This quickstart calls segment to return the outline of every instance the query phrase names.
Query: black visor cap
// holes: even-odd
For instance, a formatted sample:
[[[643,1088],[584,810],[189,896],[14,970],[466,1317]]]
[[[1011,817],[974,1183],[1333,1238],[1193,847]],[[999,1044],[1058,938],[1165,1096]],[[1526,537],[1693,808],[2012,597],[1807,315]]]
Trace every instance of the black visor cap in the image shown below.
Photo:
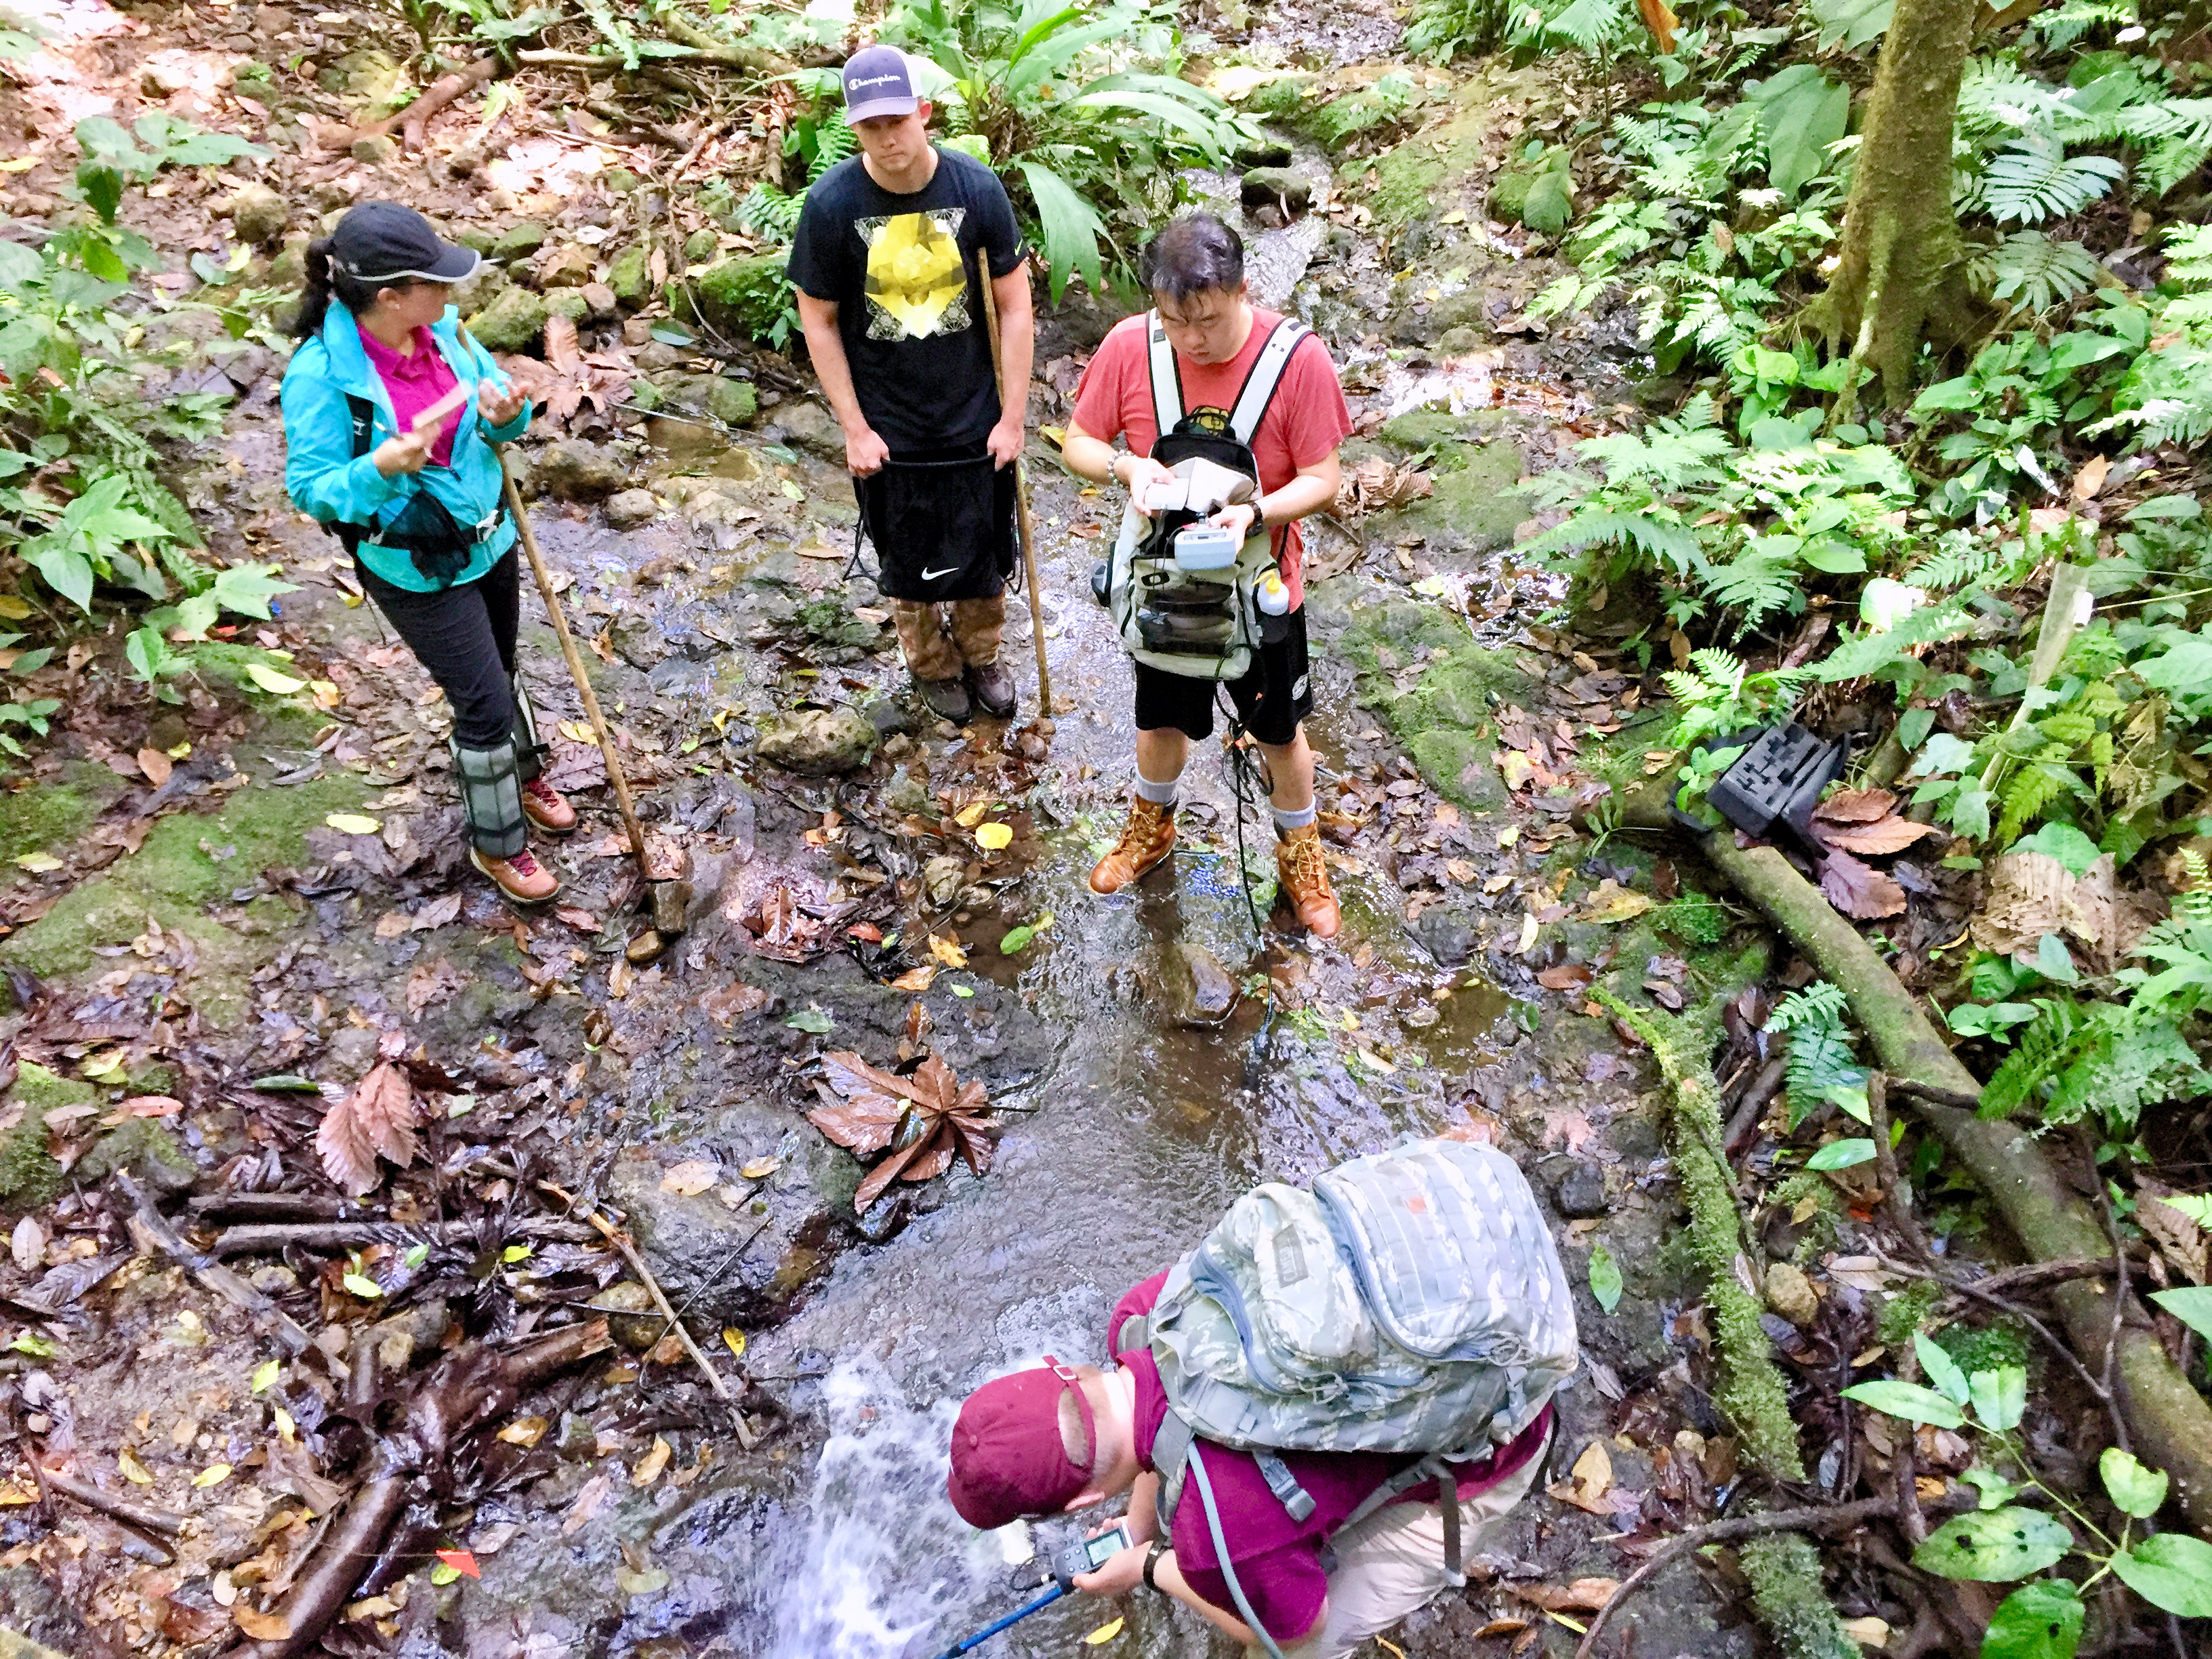
[[[482,257],[472,250],[442,241],[421,214],[400,204],[380,201],[357,204],[344,215],[331,237],[332,262],[346,275],[363,283],[383,283],[410,278],[457,283],[477,273]]]

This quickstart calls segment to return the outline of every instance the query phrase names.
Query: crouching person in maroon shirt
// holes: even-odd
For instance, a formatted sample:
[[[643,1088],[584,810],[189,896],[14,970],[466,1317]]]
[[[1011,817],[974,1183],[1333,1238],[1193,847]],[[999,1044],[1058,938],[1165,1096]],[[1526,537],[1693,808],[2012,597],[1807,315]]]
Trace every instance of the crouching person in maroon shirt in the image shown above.
[[[949,1494],[956,1510],[977,1528],[995,1528],[1021,1518],[1082,1510],[1127,1492],[1132,1546],[1073,1583],[1091,1595],[1117,1595],[1143,1584],[1185,1602],[1256,1656],[1264,1647],[1238,1613],[1200,1502],[1187,1490],[1165,1538],[1156,1536],[1158,1478],[1149,1459],[1169,1400],[1150,1350],[1119,1346],[1123,1323],[1150,1312],[1168,1275],[1162,1273],[1132,1289],[1116,1306],[1108,1333],[1113,1370],[1047,1363],[986,1384],[965,1401],[953,1431]],[[1271,1489],[1254,1455],[1200,1440],[1231,1563],[1250,1608],[1286,1659],[1339,1659],[1449,1587],[1443,1520],[1434,1481],[1410,1487],[1343,1548],[1331,1548],[1330,1535],[1375,1489],[1419,1458],[1384,1454],[1282,1451],[1279,1458],[1315,1502],[1310,1514],[1295,1520]],[[1548,1403],[1527,1430],[1483,1461],[1455,1465],[1463,1559],[1480,1552],[1540,1477],[1554,1417]]]

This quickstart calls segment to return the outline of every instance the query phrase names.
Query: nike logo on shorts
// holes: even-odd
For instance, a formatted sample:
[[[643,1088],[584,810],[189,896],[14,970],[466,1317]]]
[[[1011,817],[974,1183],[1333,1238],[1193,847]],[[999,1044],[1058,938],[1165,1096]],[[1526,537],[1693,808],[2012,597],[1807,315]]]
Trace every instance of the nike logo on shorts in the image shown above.
[[[937,570],[924,569],[920,574],[920,580],[926,582],[956,573],[962,568],[956,566]]]

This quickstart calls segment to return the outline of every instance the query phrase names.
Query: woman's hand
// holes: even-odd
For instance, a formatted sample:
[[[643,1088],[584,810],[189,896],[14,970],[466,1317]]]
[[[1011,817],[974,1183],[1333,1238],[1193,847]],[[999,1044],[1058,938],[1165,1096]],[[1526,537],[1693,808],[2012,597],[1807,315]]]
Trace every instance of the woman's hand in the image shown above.
[[[1133,507],[1139,515],[1148,519],[1153,515],[1145,503],[1145,493],[1152,485],[1173,482],[1175,476],[1170,469],[1152,458],[1129,453],[1117,459],[1112,465],[1111,475],[1128,489]]]
[[[437,432],[427,429],[389,437],[372,451],[370,458],[379,472],[386,478],[398,475],[418,472],[428,464]]]
[[[1115,1553],[1094,1572],[1075,1576],[1072,1581],[1075,1587],[1089,1594],[1103,1596],[1124,1594],[1140,1585],[1147,1545],[1139,1542]]]
[[[519,416],[527,402],[526,393],[519,387],[509,386],[503,393],[489,380],[479,382],[479,413],[483,424],[492,427],[504,427]]]

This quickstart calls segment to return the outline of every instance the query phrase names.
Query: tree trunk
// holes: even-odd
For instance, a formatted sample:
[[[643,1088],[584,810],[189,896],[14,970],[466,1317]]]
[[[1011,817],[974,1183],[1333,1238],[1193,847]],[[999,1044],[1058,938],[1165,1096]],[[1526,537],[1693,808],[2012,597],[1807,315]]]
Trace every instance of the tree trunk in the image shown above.
[[[1814,304],[1808,318],[1826,334],[1831,351],[1847,350],[1860,378],[1876,377],[1885,404],[1900,405],[1910,395],[1914,361],[1924,334],[1948,342],[1964,337],[1971,317],[1964,276],[1964,252],[1951,200],[1953,126],[1963,67],[1981,0],[1899,0],[1882,43],[1847,206],[1839,262],[1826,294]]]

